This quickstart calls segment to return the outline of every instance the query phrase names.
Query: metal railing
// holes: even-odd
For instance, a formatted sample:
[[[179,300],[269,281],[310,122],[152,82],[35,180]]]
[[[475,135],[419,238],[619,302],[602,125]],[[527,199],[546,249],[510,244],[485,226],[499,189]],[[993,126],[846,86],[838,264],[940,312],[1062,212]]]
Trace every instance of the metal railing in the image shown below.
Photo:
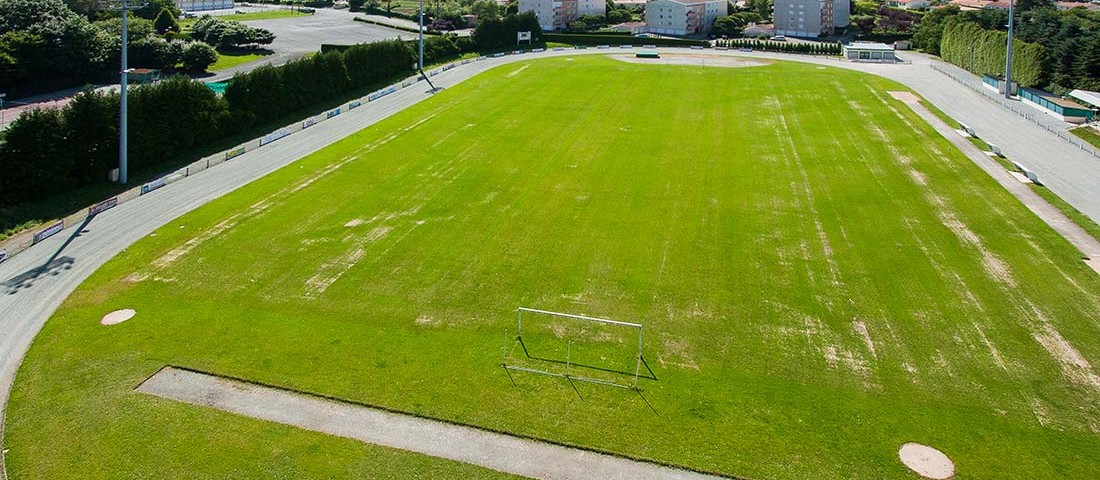
[[[1064,129],[1051,126],[1038,120],[1045,114],[1029,109],[1021,108],[1020,104],[1007,100],[999,94],[992,92],[982,84],[975,84],[972,78],[965,78],[935,63],[931,63],[931,68],[943,74],[961,84],[980,94],[987,99],[1002,106],[1042,128],[1048,132],[1090,154],[1095,158],[1100,158],[1100,152],[1091,145]]]

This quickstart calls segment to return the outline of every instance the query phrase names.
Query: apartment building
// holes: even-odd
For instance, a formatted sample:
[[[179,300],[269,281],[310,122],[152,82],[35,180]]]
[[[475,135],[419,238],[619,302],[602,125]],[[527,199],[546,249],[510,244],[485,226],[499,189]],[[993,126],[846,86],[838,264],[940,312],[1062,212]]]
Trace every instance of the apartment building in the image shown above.
[[[645,16],[646,30],[651,33],[667,35],[684,36],[709,33],[716,18],[727,15],[727,0],[649,0],[646,4]]]
[[[567,27],[569,23],[578,19],[583,15],[597,15],[602,16],[606,15],[606,4],[604,0],[519,0],[519,12],[533,11],[538,19],[541,27],[545,31],[559,30]]]
[[[815,37],[833,34],[835,29],[846,27],[849,23],[849,16],[850,0],[774,0],[774,21],[776,34],[797,37]]]

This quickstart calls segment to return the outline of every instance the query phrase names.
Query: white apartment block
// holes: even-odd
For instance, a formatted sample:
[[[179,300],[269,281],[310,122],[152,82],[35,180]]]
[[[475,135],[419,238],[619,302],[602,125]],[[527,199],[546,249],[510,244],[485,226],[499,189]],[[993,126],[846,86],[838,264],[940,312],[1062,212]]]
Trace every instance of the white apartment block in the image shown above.
[[[538,19],[542,30],[551,31],[566,28],[570,22],[577,20],[581,15],[597,15],[602,16],[606,15],[606,3],[602,0],[519,0],[519,12],[533,11]]]
[[[850,0],[774,0],[774,21],[776,34],[797,37],[817,37],[823,34],[828,35],[834,33],[834,29],[844,27],[849,24],[849,16]]]
[[[711,29],[715,20],[719,17],[727,16],[727,0],[650,0],[646,2],[645,17],[646,29],[649,33],[683,36],[708,33]]]

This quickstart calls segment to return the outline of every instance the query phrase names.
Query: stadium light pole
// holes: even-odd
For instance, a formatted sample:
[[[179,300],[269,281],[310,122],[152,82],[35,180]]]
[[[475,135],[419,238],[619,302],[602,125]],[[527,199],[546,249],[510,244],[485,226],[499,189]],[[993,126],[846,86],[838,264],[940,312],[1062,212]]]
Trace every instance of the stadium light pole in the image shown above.
[[[1014,7],[1013,9],[1014,0],[1009,0],[1008,19],[1007,30],[1008,28],[1006,51],[1005,84],[1005,99],[1012,99],[1011,88],[1011,75],[1012,67],[1013,45],[1014,21]]]
[[[128,147],[127,114],[127,103],[128,65],[127,53],[128,33],[128,14],[129,0],[122,0],[122,30],[121,37],[122,41],[121,48],[120,109],[120,129],[119,152],[119,175],[118,180],[120,184],[127,184],[127,151]]]
[[[419,49],[418,68],[422,74],[423,68],[423,54],[424,44],[423,33],[424,27],[423,23],[424,17],[424,5],[423,0],[419,0],[419,27],[418,31],[419,35]]]

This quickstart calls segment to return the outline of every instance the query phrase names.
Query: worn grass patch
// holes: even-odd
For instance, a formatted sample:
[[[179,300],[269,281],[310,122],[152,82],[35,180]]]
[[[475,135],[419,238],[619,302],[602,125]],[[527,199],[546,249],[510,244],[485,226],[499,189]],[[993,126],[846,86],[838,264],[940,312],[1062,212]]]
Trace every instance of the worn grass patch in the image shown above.
[[[899,84],[846,70],[785,63],[742,69],[631,65],[598,56],[511,64],[481,75],[176,220],[109,262],[74,293],[44,328],[18,374],[7,421],[8,458],[14,478],[357,477],[377,465],[376,479],[492,474],[144,396],[131,390],[147,376],[171,364],[443,419],[709,471],[755,478],[906,478],[896,451],[906,441],[931,445],[951,457],[961,478],[1090,478],[1100,467],[1100,278],[1083,264],[1075,250],[887,92]],[[500,366],[505,329],[513,329],[518,305],[645,323],[645,354],[657,380],[642,380],[644,398],[633,392],[514,373],[515,386]],[[141,315],[114,327],[98,325],[105,312],[134,307]]]

